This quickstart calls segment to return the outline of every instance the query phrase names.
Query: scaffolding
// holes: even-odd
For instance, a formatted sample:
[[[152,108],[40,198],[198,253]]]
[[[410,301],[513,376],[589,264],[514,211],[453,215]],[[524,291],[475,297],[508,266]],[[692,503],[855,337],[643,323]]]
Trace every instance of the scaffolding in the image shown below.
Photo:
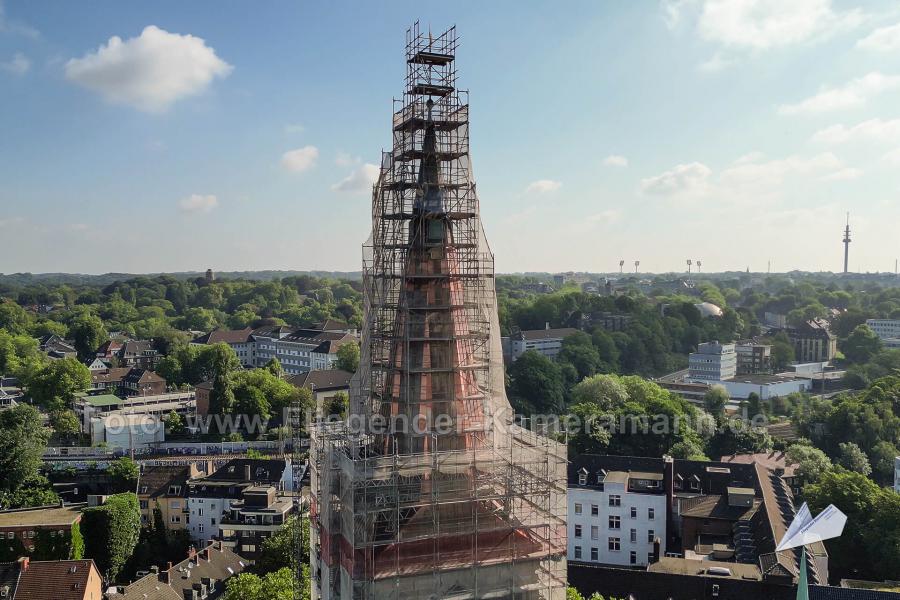
[[[348,422],[318,422],[311,429],[311,563],[314,598],[352,600],[432,598],[564,599],[566,575],[566,452],[563,444],[515,425],[505,391],[492,255],[484,234],[469,158],[468,93],[456,89],[455,57],[458,43],[455,28],[436,36],[420,31],[418,22],[406,32],[406,90],[394,103],[392,151],[383,153],[379,177],[373,191],[371,238],[363,245],[364,318],[360,367],[351,382],[351,408]]]

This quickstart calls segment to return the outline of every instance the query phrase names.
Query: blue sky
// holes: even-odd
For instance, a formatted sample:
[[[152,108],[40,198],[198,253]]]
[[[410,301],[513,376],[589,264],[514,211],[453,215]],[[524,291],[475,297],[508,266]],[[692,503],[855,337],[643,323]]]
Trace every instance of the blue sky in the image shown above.
[[[746,269],[840,269],[843,214],[851,211],[851,269],[892,271],[900,247],[900,7],[894,2],[819,0],[721,0],[521,2],[158,2],[148,3],[0,0],[0,272],[71,272],[290,269],[358,270],[369,223],[369,182],[382,149],[390,143],[391,99],[402,93],[404,32],[415,18],[436,31],[458,25],[460,86],[471,90],[472,152],[485,225],[500,271],[616,270],[620,258],[649,271],[683,270],[685,258],[702,259],[705,270]]]

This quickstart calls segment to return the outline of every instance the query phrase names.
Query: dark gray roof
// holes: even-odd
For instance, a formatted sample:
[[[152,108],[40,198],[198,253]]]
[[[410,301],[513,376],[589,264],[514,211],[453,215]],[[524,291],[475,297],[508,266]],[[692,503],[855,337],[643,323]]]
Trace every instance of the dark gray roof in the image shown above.
[[[317,391],[339,390],[348,388],[352,374],[346,371],[335,369],[330,369],[326,370],[316,370],[303,373],[293,376],[287,380],[296,387],[305,387],[314,386]]]

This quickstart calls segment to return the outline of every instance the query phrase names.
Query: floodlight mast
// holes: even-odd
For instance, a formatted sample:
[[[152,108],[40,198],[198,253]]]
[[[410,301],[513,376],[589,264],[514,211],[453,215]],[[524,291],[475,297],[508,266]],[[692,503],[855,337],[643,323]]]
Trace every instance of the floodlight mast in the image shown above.
[[[635,260],[634,263],[635,270],[635,274],[639,273],[638,272],[638,269],[640,265],[640,261],[639,260]]]

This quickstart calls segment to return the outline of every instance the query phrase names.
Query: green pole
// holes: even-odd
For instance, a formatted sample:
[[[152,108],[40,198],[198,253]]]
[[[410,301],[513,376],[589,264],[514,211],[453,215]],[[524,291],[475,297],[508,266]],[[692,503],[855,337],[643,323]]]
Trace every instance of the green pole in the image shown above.
[[[809,600],[807,580],[807,574],[806,559],[805,546],[802,546],[798,587],[796,599],[799,600]]]

